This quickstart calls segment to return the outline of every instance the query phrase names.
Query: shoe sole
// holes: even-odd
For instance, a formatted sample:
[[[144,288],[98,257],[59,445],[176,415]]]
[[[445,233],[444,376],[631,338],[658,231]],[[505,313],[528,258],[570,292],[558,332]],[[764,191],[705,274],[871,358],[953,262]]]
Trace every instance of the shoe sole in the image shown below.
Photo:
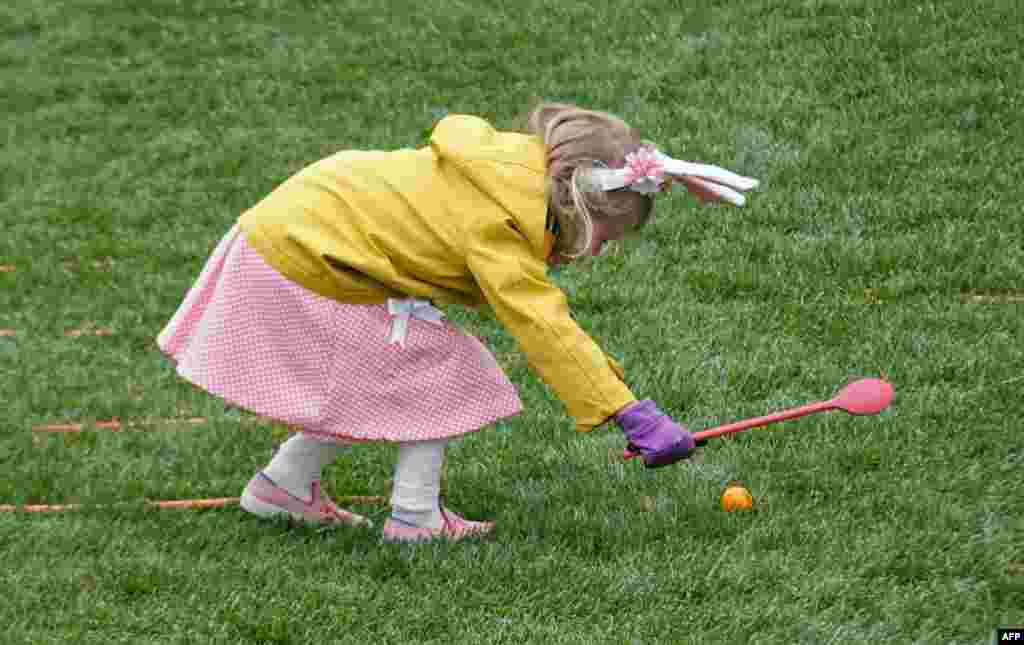
[[[373,528],[373,522],[366,518],[367,523],[354,526],[341,522],[320,522],[306,517],[300,514],[293,513],[279,506],[261,500],[246,489],[243,493],[240,500],[240,507],[247,512],[262,518],[272,519],[283,517],[302,523],[318,526],[331,526],[338,525],[352,527],[360,527]]]
[[[431,534],[409,535],[393,535],[382,534],[382,541],[386,543],[414,543],[431,542],[437,540],[454,542],[458,542],[469,539],[478,539],[488,541],[495,539],[496,526],[492,526],[491,528],[483,530],[467,532],[460,536],[456,537],[439,532]]]
[[[240,500],[240,507],[244,510],[254,515],[264,518],[271,518],[275,517],[286,516],[297,519],[294,514],[278,506],[262,501],[246,489],[243,493]]]

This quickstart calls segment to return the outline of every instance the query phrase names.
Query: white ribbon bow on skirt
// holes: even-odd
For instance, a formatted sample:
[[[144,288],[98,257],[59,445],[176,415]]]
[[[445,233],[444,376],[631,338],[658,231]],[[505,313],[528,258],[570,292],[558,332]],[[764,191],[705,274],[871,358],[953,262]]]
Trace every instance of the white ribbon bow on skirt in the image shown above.
[[[402,300],[388,299],[387,304],[389,313],[393,318],[391,333],[389,339],[389,344],[398,344],[404,349],[409,322],[412,317],[435,325],[440,325],[444,315],[441,311],[432,306],[428,301],[412,298]]]

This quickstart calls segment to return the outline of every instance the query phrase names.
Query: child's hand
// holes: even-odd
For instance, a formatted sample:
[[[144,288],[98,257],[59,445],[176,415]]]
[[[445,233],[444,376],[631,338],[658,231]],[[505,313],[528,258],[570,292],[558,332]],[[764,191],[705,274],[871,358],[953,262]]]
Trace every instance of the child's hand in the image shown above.
[[[623,431],[628,441],[627,449],[642,456],[645,466],[649,468],[664,466],[686,458],[693,452],[696,446],[694,437],[685,428],[660,411],[652,400],[648,400],[632,403],[613,417]]]

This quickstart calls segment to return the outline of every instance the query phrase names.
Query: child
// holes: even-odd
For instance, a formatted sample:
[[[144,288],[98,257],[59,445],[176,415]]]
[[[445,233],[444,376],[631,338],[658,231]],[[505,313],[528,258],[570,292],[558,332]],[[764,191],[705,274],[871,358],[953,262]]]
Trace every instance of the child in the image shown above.
[[[427,147],[392,151],[344,151],[307,166],[242,215],[220,243],[158,341],[182,377],[229,402],[301,430],[282,445],[266,468],[252,478],[242,494],[241,507],[258,516],[286,515],[322,524],[371,525],[366,518],[336,506],[320,489],[321,470],[351,443],[385,441],[400,444],[388,519],[382,530],[385,541],[412,541],[442,537],[455,540],[494,531],[494,523],[468,521],[439,502],[441,472],[447,441],[521,412],[518,393],[482,343],[450,324],[433,304],[491,305],[497,318],[516,339],[532,367],[562,401],[582,432],[614,420],[649,468],[684,459],[694,448],[693,437],[648,400],[639,402],[622,380],[622,370],[574,321],[563,292],[547,278],[547,267],[600,253],[605,243],[641,229],[652,214],[653,196],[676,178],[701,200],[743,204],[742,192],[757,183],[712,166],[679,162],[640,142],[636,132],[616,116],[563,104],[542,104],[528,116],[530,134],[499,131],[475,116],[451,115],[437,123]]]

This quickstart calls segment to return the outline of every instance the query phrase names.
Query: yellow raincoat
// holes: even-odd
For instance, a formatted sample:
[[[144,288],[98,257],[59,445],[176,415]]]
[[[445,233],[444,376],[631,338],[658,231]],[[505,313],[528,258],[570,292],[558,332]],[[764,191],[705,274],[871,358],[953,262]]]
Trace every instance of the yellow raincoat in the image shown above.
[[[389,298],[421,297],[437,304],[490,305],[501,324],[516,338],[530,365],[566,406],[581,432],[594,429],[636,398],[622,381],[622,370],[573,320],[565,295],[546,275],[554,238],[545,229],[547,210],[545,145],[537,137],[495,130],[487,121],[469,115],[451,115],[437,123],[427,147],[392,151],[343,151],[304,168],[241,216],[239,223],[249,242],[267,262],[286,277],[312,291],[344,303],[362,304],[383,303]]]

